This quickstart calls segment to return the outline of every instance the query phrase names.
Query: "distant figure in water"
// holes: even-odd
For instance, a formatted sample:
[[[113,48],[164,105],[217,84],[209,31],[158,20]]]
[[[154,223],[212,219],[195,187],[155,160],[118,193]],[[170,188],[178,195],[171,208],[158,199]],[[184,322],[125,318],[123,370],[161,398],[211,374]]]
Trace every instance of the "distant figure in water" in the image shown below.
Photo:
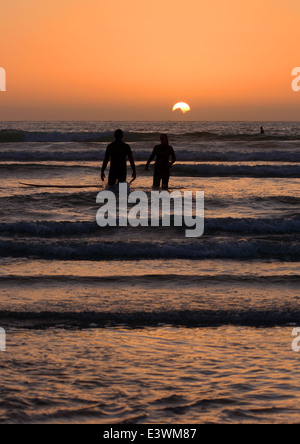
[[[265,134],[264,128],[261,126],[260,129],[260,134]]]
[[[105,170],[110,159],[110,169],[109,173],[108,182],[109,187],[113,187],[117,182],[126,182],[127,172],[127,158],[128,158],[133,172],[132,175],[133,181],[136,177],[136,171],[135,164],[130,146],[122,141],[123,137],[123,132],[120,128],[114,132],[115,141],[108,145],[106,151],[105,157],[103,163],[101,173],[101,180],[104,181],[105,179]]]
[[[176,162],[176,158],[174,150],[169,144],[168,137],[166,134],[162,134],[160,137],[161,144],[154,147],[153,151],[145,167],[146,171],[148,171],[150,163],[155,159],[154,173],[153,180],[153,189],[159,189],[161,182],[162,184],[162,189],[168,190],[169,181],[170,175],[170,169],[172,165]],[[170,156],[172,160],[170,162]]]

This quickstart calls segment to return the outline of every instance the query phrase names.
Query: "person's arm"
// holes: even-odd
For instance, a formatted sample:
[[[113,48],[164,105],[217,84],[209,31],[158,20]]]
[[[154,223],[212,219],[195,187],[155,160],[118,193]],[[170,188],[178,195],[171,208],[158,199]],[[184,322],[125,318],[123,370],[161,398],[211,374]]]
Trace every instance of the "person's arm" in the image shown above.
[[[156,155],[156,147],[154,147],[153,151],[149,158],[145,167],[145,168],[147,171],[151,162],[152,162]]]
[[[132,170],[132,178],[135,179],[136,177],[136,169],[134,160],[130,146],[128,144],[128,157]]]
[[[109,161],[110,157],[109,147],[107,147],[105,155],[102,166],[101,173],[101,180],[104,181],[105,179],[105,170]]]
[[[176,157],[173,147],[169,147],[171,148],[171,152],[170,154],[172,158],[172,162],[171,160],[170,165],[171,167],[176,161]]]

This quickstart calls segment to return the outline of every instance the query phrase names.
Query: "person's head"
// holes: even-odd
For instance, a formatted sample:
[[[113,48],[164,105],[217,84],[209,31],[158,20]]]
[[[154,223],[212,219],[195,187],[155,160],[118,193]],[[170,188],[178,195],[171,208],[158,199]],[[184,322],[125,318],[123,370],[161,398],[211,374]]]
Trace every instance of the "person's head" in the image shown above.
[[[166,134],[163,134],[160,136],[160,140],[163,145],[167,145],[169,144],[168,137]]]
[[[123,131],[121,129],[117,129],[114,133],[115,139],[117,140],[121,140],[123,137]]]

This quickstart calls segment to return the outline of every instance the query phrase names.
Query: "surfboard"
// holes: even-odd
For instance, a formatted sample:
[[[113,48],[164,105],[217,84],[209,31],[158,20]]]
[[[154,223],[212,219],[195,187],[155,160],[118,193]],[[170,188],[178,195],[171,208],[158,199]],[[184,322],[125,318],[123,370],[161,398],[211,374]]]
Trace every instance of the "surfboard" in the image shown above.
[[[100,185],[54,185],[40,184],[24,183],[20,182],[19,184],[26,187],[46,188],[99,188],[102,186]]]
[[[25,187],[45,188],[80,188],[99,188],[103,187],[103,184],[95,185],[57,185],[41,184],[27,183],[19,182],[19,184]],[[135,179],[132,179],[129,183],[129,185],[132,184]]]

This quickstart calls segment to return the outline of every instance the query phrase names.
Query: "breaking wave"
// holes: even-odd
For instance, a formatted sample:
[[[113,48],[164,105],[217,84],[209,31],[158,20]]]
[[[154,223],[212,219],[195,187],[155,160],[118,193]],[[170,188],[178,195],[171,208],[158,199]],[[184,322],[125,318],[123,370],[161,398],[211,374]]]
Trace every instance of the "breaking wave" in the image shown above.
[[[235,218],[228,217],[224,218],[205,218],[205,234],[228,233],[263,235],[267,234],[282,235],[295,234],[300,233],[300,218],[298,217],[288,219],[252,218]],[[105,229],[99,227],[96,222],[83,221],[79,222],[63,221],[64,222],[46,221],[40,221],[36,222],[24,222],[0,223],[0,232],[1,236],[10,235],[22,235],[38,237],[72,236],[93,234]],[[112,230],[113,226],[108,229]],[[157,230],[157,226],[153,229]]]
[[[15,129],[5,129],[0,131],[0,142],[69,142],[110,141],[113,137],[113,131],[27,131]],[[240,141],[279,141],[296,141],[300,140],[300,135],[297,133],[284,133],[280,134],[276,133],[261,134],[255,133],[239,133],[223,132],[219,133],[211,131],[196,131],[177,133],[168,132],[168,135],[173,139],[187,138],[191,140]],[[125,131],[126,140],[130,142],[137,141],[158,140],[162,132],[154,131]]]
[[[291,177],[296,178],[300,178],[300,166],[298,165],[256,165],[251,166],[249,165],[228,165],[220,164],[216,165],[208,164],[195,164],[191,165],[183,164],[175,164],[172,169],[174,173],[186,176],[219,177],[219,176],[226,177],[234,176],[255,177],[279,177],[286,178]]]
[[[300,321],[300,311],[288,309],[274,310],[233,310],[177,310],[163,311],[109,312],[95,312],[91,311],[81,312],[62,312],[52,311],[44,312],[0,311],[1,323],[5,327],[7,323],[10,327],[15,322],[19,328],[34,328],[39,329],[52,327],[71,328],[75,327],[94,328],[99,327],[122,326],[135,327],[133,328],[154,327],[164,325],[191,327],[211,327],[227,325],[266,327],[289,325],[299,325]]]
[[[0,257],[27,257],[43,259],[70,260],[91,260],[95,261],[114,260],[171,259],[239,259],[243,260],[250,259],[276,259],[284,261],[300,261],[300,243],[295,240],[262,239],[220,240],[203,238],[192,241],[191,240],[162,242],[132,242],[108,241],[104,242],[94,241],[89,242],[71,241],[46,242],[41,240],[34,242],[25,241],[5,240],[0,240]]]
[[[284,162],[300,162],[300,151],[290,150],[274,150],[270,151],[262,150],[248,151],[220,150],[204,150],[199,148],[199,150],[191,150],[177,149],[176,153],[178,161],[211,162],[249,162],[253,161]],[[51,147],[45,150],[39,149],[35,146],[29,149],[19,150],[0,150],[0,161],[36,162],[41,161],[63,161],[67,162],[76,161],[102,161],[105,153],[105,148],[101,147],[83,147],[80,149],[76,149],[67,146],[63,149],[51,149]],[[133,149],[134,155],[136,161],[145,161],[149,158],[150,150]]]

